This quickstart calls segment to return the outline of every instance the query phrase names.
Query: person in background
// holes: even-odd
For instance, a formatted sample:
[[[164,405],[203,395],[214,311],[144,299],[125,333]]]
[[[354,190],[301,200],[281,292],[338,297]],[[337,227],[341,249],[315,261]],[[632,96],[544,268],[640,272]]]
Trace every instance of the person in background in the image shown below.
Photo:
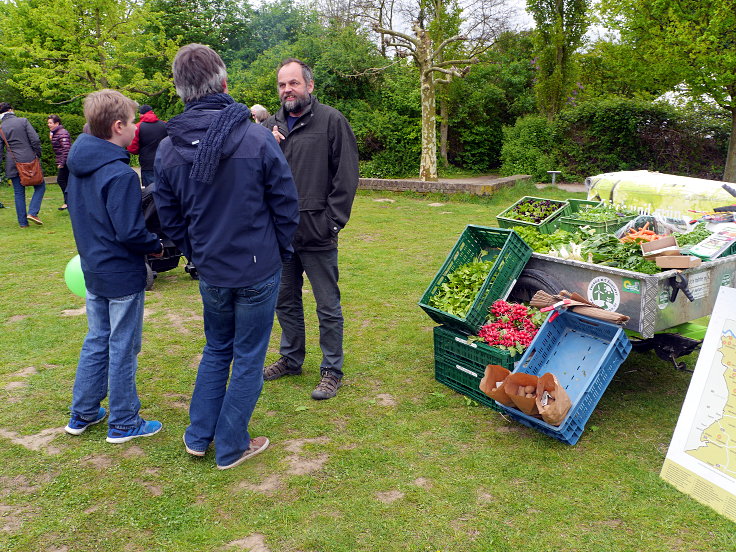
[[[70,174],[68,189],[70,219],[85,281],[88,331],[82,346],[72,393],[71,416],[65,432],[79,436],[91,426],[104,420],[108,413],[100,404],[109,391],[108,443],[123,443],[136,438],[152,436],[162,429],[161,422],[144,420],[139,413],[141,405],[136,388],[137,358],[141,348],[146,279],[145,255],[161,256],[164,247],[157,236],[146,229],[142,211],[140,181],[129,165],[130,156],[125,149],[133,139],[136,128],[134,123],[136,103],[117,91],[106,89],[88,95],[84,102],[84,113],[92,134],[81,134],[71,147],[68,158]]]
[[[139,155],[142,187],[146,187],[154,181],[154,161],[157,149],[161,141],[167,136],[166,125],[164,121],[160,121],[149,105],[142,105],[139,107],[140,119],[136,126],[136,133],[131,144],[127,148],[130,153]]]
[[[50,131],[49,135],[54,153],[57,167],[57,183],[63,192],[64,202],[57,210],[63,210],[67,209],[67,194],[66,190],[69,172],[67,165],[67,158],[71,145],[71,140],[69,132],[64,128],[58,115],[53,114],[48,117],[47,124]]]
[[[26,209],[26,187],[21,185],[20,178],[15,165],[16,161],[20,163],[30,162],[42,156],[41,144],[38,134],[27,119],[15,115],[11,105],[4,101],[0,105],[0,126],[5,136],[5,140],[0,139],[0,159],[4,150],[5,152],[4,160],[6,176],[12,181],[17,218],[20,228],[28,228],[28,220],[38,225],[44,224],[38,216],[45,192],[45,182],[33,187],[34,191],[28,209]],[[6,139],[12,153],[7,150],[5,141]]]
[[[214,441],[217,468],[230,469],[268,448],[269,440],[266,436],[251,438],[249,423],[263,386],[262,371],[273,323],[282,263],[288,261],[293,251],[291,242],[299,220],[298,201],[295,186],[286,160],[267,129],[250,121],[251,113],[246,106],[235,102],[227,92],[227,70],[220,56],[208,46],[190,43],[179,50],[173,62],[174,85],[186,109],[167,123],[169,137],[162,141],[156,156],[154,198],[163,231],[198,268],[206,342],[200,362],[189,411],[190,423],[183,436],[186,453],[201,458]]]
[[[321,103],[311,94],[314,88],[311,68],[300,60],[290,58],[283,61],[277,73],[277,88],[283,107],[264,123],[279,143],[293,173],[300,200],[300,224],[295,237],[293,257],[284,264],[276,312],[281,328],[280,359],[264,368],[264,379],[273,380],[283,376],[301,374],[306,350],[305,329],[302,290],[305,273],[309,280],[315,300],[319,326],[319,339],[322,356],[320,367],[321,379],[310,396],[317,401],[334,397],[343,379],[343,320],[338,283],[338,234],[348,221],[359,180],[357,143],[349,123],[339,111]]]
[[[254,122],[261,124],[269,118],[270,114],[267,109],[263,106],[259,104],[255,104],[250,107],[251,112]]]

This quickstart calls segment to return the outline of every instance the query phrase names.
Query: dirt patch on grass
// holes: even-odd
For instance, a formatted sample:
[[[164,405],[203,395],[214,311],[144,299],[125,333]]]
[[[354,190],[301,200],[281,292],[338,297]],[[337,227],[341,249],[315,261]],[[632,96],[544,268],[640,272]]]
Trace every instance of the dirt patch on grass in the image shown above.
[[[225,546],[229,548],[235,548],[246,551],[255,552],[270,552],[266,544],[266,536],[257,532],[242,539],[232,541]]]
[[[171,399],[168,403],[172,408],[188,410],[189,406],[190,396],[182,394],[176,393],[168,393],[164,395],[167,399]]]
[[[433,486],[432,485],[431,481],[428,479],[423,477],[419,477],[414,481],[414,485],[424,489],[429,489]]]
[[[132,445],[123,452],[122,456],[127,458],[140,457],[145,456],[145,451],[137,445]]]
[[[482,504],[486,504],[492,502],[493,502],[497,499],[491,494],[486,492],[479,492],[477,501]]]
[[[25,475],[21,474],[13,477],[9,476],[0,476],[0,498],[15,493],[28,494],[37,492],[41,488],[42,484],[47,483],[55,477],[55,474],[49,473],[44,473],[32,481]]]
[[[24,388],[28,386],[28,383],[24,381],[15,381],[7,384],[5,387],[6,390],[11,391],[18,389]]]
[[[373,200],[373,201],[379,203],[395,203],[396,200],[388,198],[378,198]]]
[[[397,401],[393,396],[389,394],[384,393],[376,396],[376,401],[380,406],[393,407],[397,405]]]
[[[142,486],[147,489],[149,493],[153,496],[163,496],[163,488],[159,485],[155,483],[147,481],[138,481]]]
[[[271,475],[259,483],[252,483],[245,481],[238,484],[235,488],[237,490],[246,490],[270,496],[280,489],[282,485],[282,478],[277,475]]]
[[[404,497],[404,493],[398,490],[389,491],[381,492],[376,493],[376,499],[380,502],[386,504],[390,504]]]
[[[12,323],[19,322],[26,319],[30,317],[29,315],[15,315],[10,317],[7,321],[8,323]]]
[[[193,321],[202,322],[203,318],[202,316],[189,313],[185,314],[177,313],[167,313],[166,317],[175,330],[179,333],[188,334],[192,332],[192,329],[187,324]]]
[[[21,507],[0,504],[0,531],[10,533],[15,533],[21,530],[24,522],[32,515],[32,511],[30,509]]]
[[[289,464],[289,468],[286,472],[292,475],[305,475],[320,470],[329,458],[326,453],[320,454],[316,457],[304,458],[303,447],[308,444],[325,444],[331,440],[326,437],[319,437],[317,438],[309,438],[289,440],[284,442],[284,447],[286,451],[293,453],[285,459]]]
[[[86,456],[81,459],[81,463],[100,470],[107,470],[112,466],[113,462],[112,458],[106,455],[102,454],[95,454]]]
[[[86,313],[86,306],[82,306],[81,308],[75,309],[67,309],[62,311],[61,314],[63,316],[78,316],[85,315]]]
[[[20,370],[14,373],[10,374],[10,378],[26,378],[30,376],[38,373],[37,367],[32,366],[28,367]]]
[[[55,455],[61,453],[60,449],[50,444],[59,434],[64,433],[64,428],[51,428],[43,430],[38,434],[23,436],[15,432],[0,429],[0,436],[11,440],[12,442],[30,450],[44,452],[50,455]]]

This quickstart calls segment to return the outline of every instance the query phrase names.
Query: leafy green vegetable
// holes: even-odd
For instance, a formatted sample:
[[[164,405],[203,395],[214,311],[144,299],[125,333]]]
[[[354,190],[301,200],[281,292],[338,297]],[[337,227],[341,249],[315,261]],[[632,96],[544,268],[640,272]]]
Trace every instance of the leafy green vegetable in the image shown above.
[[[502,217],[510,219],[538,224],[540,223],[564,207],[564,202],[546,199],[524,198],[503,213]]]
[[[639,243],[623,243],[612,234],[598,234],[582,243],[582,250],[586,258],[589,254],[594,263],[648,274],[653,274],[661,272],[660,268],[653,262],[643,258]]]
[[[439,290],[429,300],[429,305],[442,311],[462,318],[466,316],[487,277],[494,266],[494,261],[478,261],[464,264],[447,276],[447,280],[441,285]]]
[[[699,222],[690,232],[682,233],[673,232],[673,234],[677,241],[678,246],[682,247],[684,246],[693,245],[698,243],[709,237],[713,233],[707,229],[705,223]]]
[[[548,254],[552,249],[556,249],[563,245],[568,245],[571,243],[582,243],[585,237],[579,233],[573,233],[560,229],[555,230],[552,234],[543,234],[539,232],[537,228],[526,226],[516,226],[512,229],[531,247],[534,252]]]
[[[637,212],[630,209],[620,208],[610,205],[600,205],[594,206],[584,207],[570,217],[587,222],[600,222],[612,220],[622,217],[628,217],[637,215]]]

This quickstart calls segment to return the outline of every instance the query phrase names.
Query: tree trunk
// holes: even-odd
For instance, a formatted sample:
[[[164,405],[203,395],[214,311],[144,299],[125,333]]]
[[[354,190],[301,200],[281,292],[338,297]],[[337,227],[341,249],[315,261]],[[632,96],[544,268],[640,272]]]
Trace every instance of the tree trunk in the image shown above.
[[[736,182],[736,106],[731,107],[732,124],[728,150],[723,178],[724,182]]]
[[[448,120],[449,116],[446,97],[442,94],[440,101],[440,154],[443,166],[443,167],[447,168],[449,164],[447,152],[448,144],[447,146],[448,130]]]
[[[437,177],[436,110],[434,76],[432,70],[420,67],[421,91],[422,133],[422,142],[420,164],[420,179],[423,181],[436,181]]]

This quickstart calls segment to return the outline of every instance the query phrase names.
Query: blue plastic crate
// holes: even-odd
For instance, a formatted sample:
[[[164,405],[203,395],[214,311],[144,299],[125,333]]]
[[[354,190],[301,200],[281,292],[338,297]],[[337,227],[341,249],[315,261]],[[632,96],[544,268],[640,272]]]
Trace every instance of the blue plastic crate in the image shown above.
[[[616,325],[570,312],[563,312],[553,320],[546,321],[514,371],[540,376],[548,372],[553,373],[569,395],[572,405],[570,410],[560,426],[553,426],[536,417],[527,415],[514,408],[499,405],[503,411],[516,421],[570,445],[576,444],[584,430],[585,425],[616,372],[631,350],[631,344],[622,328]]]

